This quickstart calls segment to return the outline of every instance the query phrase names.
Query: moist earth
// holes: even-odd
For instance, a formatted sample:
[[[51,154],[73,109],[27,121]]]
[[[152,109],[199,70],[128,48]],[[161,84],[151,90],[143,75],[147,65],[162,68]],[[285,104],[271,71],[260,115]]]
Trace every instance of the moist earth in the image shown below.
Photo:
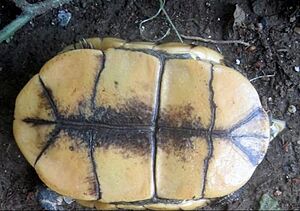
[[[260,198],[267,193],[279,202],[279,206],[283,209],[300,209],[300,100],[299,43],[300,39],[299,28],[300,7],[297,1],[284,0],[280,1],[256,0],[241,1],[243,0],[179,1],[166,1],[165,9],[180,34],[197,36],[219,40],[240,40],[251,43],[251,48],[238,44],[213,44],[194,42],[192,43],[208,46],[222,53],[226,58],[226,63],[234,67],[249,79],[258,91],[264,108],[270,116],[287,121],[287,127],[270,145],[267,155],[250,180],[241,190],[229,197],[217,201],[204,209],[258,209]],[[148,39],[158,39],[163,36],[170,26],[165,16],[161,14],[155,19],[144,24],[144,30],[140,33],[139,26],[140,22],[154,15],[159,8],[159,1],[109,1],[75,0],[71,3],[37,17],[23,27],[7,42],[0,44],[0,176],[0,209],[41,209],[35,197],[37,188],[41,183],[34,170],[26,161],[20,152],[13,138],[12,128],[14,105],[17,94],[32,76],[37,73],[43,64],[59,52],[62,48],[83,38],[95,36],[103,37],[111,36],[133,41],[138,41]],[[8,0],[2,0],[0,4],[0,30],[22,12]],[[57,15],[61,10],[69,12],[72,16],[69,23],[63,27]],[[161,42],[178,41],[176,34],[171,28],[170,34]],[[65,207],[69,209],[80,208],[76,203]],[[193,41],[184,40],[189,44]],[[29,3],[38,2],[33,0]]]

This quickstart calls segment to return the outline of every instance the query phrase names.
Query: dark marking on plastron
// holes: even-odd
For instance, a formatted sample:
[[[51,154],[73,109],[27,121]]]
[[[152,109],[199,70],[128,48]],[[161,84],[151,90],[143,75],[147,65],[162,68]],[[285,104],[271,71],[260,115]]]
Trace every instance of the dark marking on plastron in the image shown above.
[[[89,140],[89,136],[86,134],[90,131],[85,130],[69,129],[69,128],[67,129],[63,127],[61,127],[61,132],[62,136],[69,136],[71,139],[72,140],[70,148],[73,150],[71,151],[77,152],[81,151],[85,148],[88,148]]]
[[[50,103],[49,102],[49,101],[46,96],[45,91],[44,92],[43,87],[41,91],[38,95],[41,100],[38,106],[38,108],[45,108],[45,113],[47,113],[47,115],[51,117],[53,116],[55,118],[53,110]]]
[[[167,155],[174,156],[184,162],[188,160],[191,153],[195,152],[195,142],[204,141],[205,141],[205,138],[198,140],[199,136],[194,136],[193,134],[186,131],[185,132],[179,131],[160,130],[157,135],[157,147],[164,151]]]
[[[91,104],[93,111],[96,107],[95,99],[96,97],[98,84],[99,84],[101,74],[103,71],[105,67],[106,57],[104,52],[102,50],[102,57],[100,55],[98,59],[100,60],[102,59],[102,62],[98,72],[97,73],[95,80],[94,86],[92,91]]]
[[[63,121],[67,119],[71,121],[78,121],[85,122],[92,117],[87,116],[87,111],[91,110],[90,109],[90,105],[89,101],[85,100],[78,102],[77,111],[73,112],[76,114],[70,114],[67,108],[67,110],[60,111],[60,113],[59,113],[61,121]],[[93,116],[92,114],[91,116]]]
[[[34,167],[39,160],[43,154],[45,154],[48,149],[57,141],[58,137],[58,135],[60,132],[61,131],[59,127],[56,126],[50,133],[47,138],[46,143],[37,157],[34,163]]]
[[[59,120],[60,126],[63,129],[83,130],[91,130],[89,129],[96,130],[106,130],[125,131],[123,130],[132,131],[144,131],[149,132],[154,130],[152,126],[150,125],[127,124],[120,125],[114,124],[109,124],[100,122],[86,121],[82,122],[82,121],[76,119],[74,120],[66,119],[62,119],[60,122]]]
[[[162,128],[160,128],[157,134],[158,143],[158,147],[160,148],[168,154],[175,151],[179,153],[179,154],[183,152],[187,149],[188,149],[192,150],[194,146],[192,142],[193,142],[192,139],[195,138],[205,138],[207,135],[207,131],[186,130],[174,130],[167,128],[168,129]]]
[[[119,83],[116,81],[114,81],[114,85],[115,89],[119,89],[118,88]]]
[[[140,101],[136,98],[130,98],[126,103],[117,105],[118,109],[114,109],[110,107],[107,108],[101,107],[96,108],[93,121],[100,121],[104,123],[112,124],[116,124],[120,125],[125,124],[140,124],[149,125],[151,124],[152,112],[153,108]]]
[[[52,90],[46,87],[46,86],[41,78],[41,76],[39,76],[39,79],[41,86],[42,84],[43,92],[45,96],[48,101],[53,113],[54,117],[57,119],[59,119],[59,114],[56,103],[55,102],[53,97]]]
[[[203,127],[200,117],[196,118],[192,117],[192,113],[194,109],[189,103],[188,105],[182,106],[173,106],[166,110],[166,108],[162,113],[161,111],[159,122],[159,126],[164,126],[182,128],[201,129],[202,131]]]
[[[213,74],[214,72],[213,65],[211,65],[211,70],[210,68],[211,76],[209,82],[209,87],[208,85],[209,91],[209,99],[211,115],[210,120],[210,124],[209,129],[207,134],[207,138],[208,154],[204,161],[203,181],[202,184],[203,184],[201,193],[202,197],[205,197],[205,191],[207,180],[207,175],[208,171],[209,163],[213,155],[213,135],[212,135],[215,124],[216,114],[216,105],[214,101],[213,78],[214,79]]]
[[[95,178],[94,179],[94,189],[93,191],[95,192],[97,199],[97,200],[101,199],[102,195],[100,187],[100,185],[97,172],[97,165],[94,158],[94,150],[95,138],[94,131],[90,131],[88,135],[89,137],[89,157],[91,161],[93,170],[93,174]]]
[[[109,130],[99,130],[95,131],[95,142],[94,146],[97,147],[95,148],[100,147],[106,150],[108,150],[111,148],[119,149],[120,153],[124,154],[124,158],[128,158],[128,156],[134,156],[136,155],[141,156],[146,158],[146,157],[150,156],[151,150],[151,132],[138,131],[116,130],[111,130],[107,129]]]

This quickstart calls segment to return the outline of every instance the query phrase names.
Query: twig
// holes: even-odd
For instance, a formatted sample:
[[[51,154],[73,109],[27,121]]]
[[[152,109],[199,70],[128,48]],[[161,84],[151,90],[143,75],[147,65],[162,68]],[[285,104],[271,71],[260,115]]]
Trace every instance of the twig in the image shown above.
[[[216,40],[204,38],[196,36],[190,36],[181,34],[180,36],[185,39],[190,40],[194,40],[203,42],[219,44],[230,44],[235,43],[244,45],[248,47],[249,45],[250,47],[250,43],[245,42],[240,40]]]
[[[163,6],[162,9],[162,10],[168,21],[172,27],[175,32],[181,43],[183,43],[183,41],[177,29],[173,23],[169,16]],[[162,0],[159,1],[162,2]]]
[[[0,43],[4,42],[3,41],[8,39],[18,30],[33,18],[33,16],[25,13],[16,18],[16,19],[6,26],[0,31]]]
[[[155,42],[163,40],[166,36],[170,34],[170,28],[168,28],[167,32],[161,37],[157,39],[150,39],[146,37],[143,35],[144,29],[144,28],[143,24],[156,18],[161,12],[162,11],[166,17],[167,19],[167,20],[175,32],[179,40],[183,43],[183,41],[177,29],[173,23],[169,16],[164,8],[165,4],[165,0],[159,0],[160,4],[160,7],[156,14],[151,17],[140,22],[139,26],[140,34],[144,39],[150,41]]]
[[[40,15],[48,11],[48,10],[56,8],[63,4],[68,3],[72,0],[45,0],[45,1],[33,4],[29,4],[26,0],[14,0],[15,3],[17,7],[21,8],[22,12],[20,16],[19,16],[13,21],[2,29],[0,32],[0,43],[1,43],[5,40],[9,39],[14,33],[22,27],[28,22],[38,15]]]
[[[151,17],[140,22],[139,26],[140,34],[143,38],[143,39],[153,42],[157,42],[163,39],[168,35],[169,35],[170,31],[170,28],[168,28],[167,32],[161,37],[157,39],[150,39],[143,35],[143,33],[145,29],[145,26],[144,28],[143,24],[156,18],[161,12],[165,4],[165,0],[160,0],[160,7],[156,14]]]
[[[273,75],[265,75],[256,77],[249,80],[251,82],[252,82],[258,79],[265,78],[275,77],[275,74],[271,74]]]

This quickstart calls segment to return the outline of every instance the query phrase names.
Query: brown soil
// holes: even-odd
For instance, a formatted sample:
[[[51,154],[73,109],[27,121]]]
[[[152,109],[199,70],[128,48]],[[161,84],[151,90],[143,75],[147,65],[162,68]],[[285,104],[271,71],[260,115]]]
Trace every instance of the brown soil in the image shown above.
[[[222,203],[218,203],[207,208],[220,209],[258,209],[261,195],[267,192],[276,199],[282,209],[300,209],[300,72],[295,71],[295,67],[299,65],[299,47],[300,35],[293,31],[299,22],[299,5],[297,1],[241,0],[214,0],[206,1],[167,1],[166,10],[181,34],[198,35],[215,39],[239,39],[250,42],[255,48],[246,48],[241,45],[208,45],[212,48],[218,49],[226,56],[227,60],[246,76],[250,79],[264,75],[276,75],[271,77],[260,78],[252,82],[258,91],[265,109],[274,117],[285,120],[287,124],[286,130],[271,143],[267,155],[250,180],[239,193],[239,197],[232,197]],[[76,0],[71,4],[63,6],[72,14],[71,22],[65,27],[61,27],[57,23],[58,8],[36,18],[16,33],[11,42],[0,44],[0,173],[0,209],[40,209],[35,199],[36,186],[40,182],[33,169],[25,160],[14,141],[12,133],[12,126],[14,105],[17,94],[31,77],[38,72],[42,65],[65,46],[86,37],[97,36],[111,36],[118,37],[128,40],[142,40],[138,27],[141,20],[149,17],[156,13],[158,6],[158,1],[108,1]],[[163,34],[168,27],[165,17],[161,14],[157,19],[145,25],[145,36],[154,38]],[[7,0],[1,0],[0,7],[0,28],[15,18],[20,12],[14,5]],[[234,22],[233,15],[236,2],[247,15],[241,26],[232,27]],[[175,34],[173,30],[170,35],[163,41],[171,41],[178,40]],[[293,113],[289,112],[288,108],[293,105],[297,110]],[[236,58],[240,61],[240,65],[236,65]]]

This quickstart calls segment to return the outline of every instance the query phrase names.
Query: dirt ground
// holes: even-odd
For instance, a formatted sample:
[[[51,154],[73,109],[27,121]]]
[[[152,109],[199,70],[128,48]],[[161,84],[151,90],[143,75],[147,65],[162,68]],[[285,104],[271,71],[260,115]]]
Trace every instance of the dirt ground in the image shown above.
[[[287,121],[287,127],[284,132],[271,143],[267,155],[250,180],[239,193],[227,200],[212,205],[206,209],[257,209],[262,194],[267,193],[277,200],[282,209],[300,209],[300,91],[299,52],[300,33],[295,32],[295,27],[299,26],[300,8],[299,1],[242,0],[180,1],[167,1],[165,9],[181,34],[196,35],[213,39],[238,39],[250,42],[253,47],[247,49],[244,45],[228,44],[204,44],[223,53],[226,57],[227,63],[231,64],[244,74],[247,78],[251,79],[259,94],[264,107],[272,116]],[[15,100],[18,93],[31,77],[38,72],[42,65],[65,46],[86,37],[97,36],[111,36],[118,37],[128,40],[142,40],[139,30],[139,22],[155,14],[159,6],[157,1],[137,1],[89,0],[83,1],[76,0],[69,4],[37,17],[16,33],[14,37],[7,43],[0,43],[0,209],[41,209],[35,199],[36,187],[40,182],[34,170],[25,160],[14,141],[12,130],[13,113]],[[155,19],[145,25],[144,36],[153,39],[160,37],[169,27],[166,17],[162,14]],[[21,12],[9,0],[0,0],[0,28],[15,18]],[[72,17],[67,26],[63,27],[58,24],[58,12],[61,8],[71,12]],[[245,19],[234,19],[235,3],[245,12]],[[176,35],[172,29],[171,34],[162,41],[178,41]]]

